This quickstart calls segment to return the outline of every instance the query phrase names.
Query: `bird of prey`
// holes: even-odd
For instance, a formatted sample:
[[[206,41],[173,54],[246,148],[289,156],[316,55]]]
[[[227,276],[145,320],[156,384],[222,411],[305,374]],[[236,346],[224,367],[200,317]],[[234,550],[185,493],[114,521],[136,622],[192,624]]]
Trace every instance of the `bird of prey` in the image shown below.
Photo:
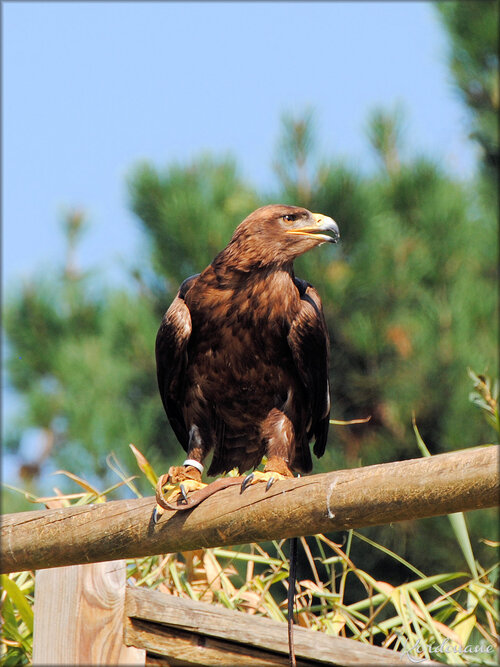
[[[256,468],[266,456],[264,472],[251,473],[244,485],[262,480],[271,484],[276,478],[311,472],[312,462],[309,443],[314,439],[314,453],[319,458],[324,452],[328,433],[330,405],[328,376],[329,338],[320,298],[313,286],[295,276],[293,263],[298,256],[326,242],[336,242],[339,237],[338,226],[332,218],[296,206],[268,205],[257,209],[239,224],[228,244],[204,271],[185,280],[161,322],[156,341],[157,378],[162,401],[171,426],[188,456],[182,466],[170,467],[167,480],[181,488],[181,495],[200,488],[204,461],[212,450],[213,456],[207,475],[214,476],[238,468],[240,473]]]

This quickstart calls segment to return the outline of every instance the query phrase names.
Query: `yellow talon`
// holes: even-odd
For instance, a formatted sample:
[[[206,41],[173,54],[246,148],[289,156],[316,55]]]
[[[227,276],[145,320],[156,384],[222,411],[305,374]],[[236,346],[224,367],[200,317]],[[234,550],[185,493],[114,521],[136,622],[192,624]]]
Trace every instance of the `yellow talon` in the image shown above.
[[[241,488],[241,494],[249,486],[255,484],[259,482],[266,482],[266,492],[276,480],[281,479],[288,479],[290,478],[278,472],[268,471],[254,471],[247,476],[242,483]]]
[[[153,512],[153,521],[156,525],[164,512],[164,508],[160,501],[170,504],[179,504],[181,500],[185,503],[187,502],[187,494],[193,491],[201,489],[207,485],[199,481],[185,476],[182,470],[180,476],[178,472],[174,479],[177,478],[175,483],[171,481],[171,472],[176,470],[171,468],[169,473],[162,475],[158,480],[156,488],[156,494],[157,502]],[[171,491],[169,496],[165,498],[165,491]]]
[[[172,490],[171,494],[166,498],[166,502],[173,504],[178,502],[181,497],[183,502],[187,502],[187,494],[193,491],[201,489],[208,485],[193,479],[186,479],[180,483],[174,484],[168,484],[163,487],[165,489]]]

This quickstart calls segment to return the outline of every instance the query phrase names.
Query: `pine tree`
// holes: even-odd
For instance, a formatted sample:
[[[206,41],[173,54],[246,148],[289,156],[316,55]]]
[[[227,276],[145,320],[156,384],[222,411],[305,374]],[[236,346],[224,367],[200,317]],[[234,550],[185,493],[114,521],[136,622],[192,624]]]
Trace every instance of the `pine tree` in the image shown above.
[[[498,65],[499,5],[498,0],[461,0],[457,1],[434,3],[438,13],[447,30],[450,41],[449,58],[450,66],[458,91],[470,111],[471,137],[481,145],[485,165],[496,186],[499,174],[499,88]]]

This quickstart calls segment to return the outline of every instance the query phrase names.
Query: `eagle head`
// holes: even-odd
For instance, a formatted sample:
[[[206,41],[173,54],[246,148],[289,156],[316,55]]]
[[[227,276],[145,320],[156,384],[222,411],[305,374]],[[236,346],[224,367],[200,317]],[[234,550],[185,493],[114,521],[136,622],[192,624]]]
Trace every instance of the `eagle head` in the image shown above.
[[[330,217],[315,213],[301,207],[274,204],[258,208],[243,220],[236,229],[229,244],[224,252],[226,261],[233,258],[242,269],[247,266],[254,268],[271,264],[278,265],[291,264],[296,257],[325,242],[337,243],[340,235],[337,223]]]

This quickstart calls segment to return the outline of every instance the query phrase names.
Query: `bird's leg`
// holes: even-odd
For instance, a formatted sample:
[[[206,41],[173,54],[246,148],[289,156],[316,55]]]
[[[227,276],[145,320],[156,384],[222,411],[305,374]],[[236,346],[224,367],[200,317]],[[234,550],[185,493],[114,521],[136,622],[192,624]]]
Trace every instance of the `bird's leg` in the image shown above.
[[[186,503],[188,498],[188,493],[204,488],[206,484],[201,482],[201,478],[203,466],[199,463],[201,470],[190,464],[181,466],[171,466],[167,474],[162,475],[158,480],[156,488],[157,497],[170,504],[183,502]],[[157,502],[153,514],[153,519],[156,524],[165,510]],[[170,494],[165,498],[164,491],[169,490]]]
[[[293,478],[293,473],[289,466],[289,454],[294,438],[294,428],[292,422],[285,412],[276,408],[272,408],[268,414],[261,427],[261,434],[263,439],[266,443],[266,450],[267,460],[263,472],[255,471],[246,477],[241,486],[241,493],[250,485],[262,481],[266,481],[266,490],[268,490],[275,480],[282,479]]]
[[[242,483],[241,488],[241,493],[250,485],[260,482],[266,482],[266,492],[276,479],[288,479],[294,476],[287,463],[282,457],[276,456],[272,456],[268,459],[263,472],[259,471],[254,471],[247,476]]]
[[[183,502],[187,501],[187,494],[194,491],[202,488],[207,485],[201,482],[201,471],[191,465],[185,465],[181,466],[171,466],[161,488],[166,488],[172,491],[167,498],[167,502],[172,503],[179,502],[182,497]]]
[[[158,498],[170,504],[177,503],[187,503],[187,494],[194,491],[208,486],[201,481],[203,469],[202,461],[205,455],[200,432],[197,426],[193,425],[190,430],[189,436],[188,457],[184,462],[182,466],[171,466],[167,474],[162,475],[158,480],[156,488],[156,493]],[[163,512],[163,508],[157,504],[154,513],[155,524]],[[168,489],[171,493],[166,499],[164,495],[164,489]]]

